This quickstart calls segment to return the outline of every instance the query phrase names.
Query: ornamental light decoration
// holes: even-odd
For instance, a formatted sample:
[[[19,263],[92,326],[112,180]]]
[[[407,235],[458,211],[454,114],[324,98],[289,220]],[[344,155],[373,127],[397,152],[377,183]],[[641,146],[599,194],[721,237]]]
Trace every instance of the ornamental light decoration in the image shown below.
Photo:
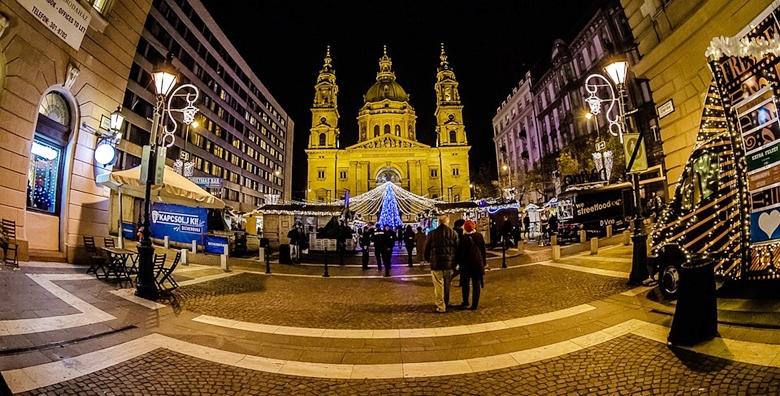
[[[589,96],[585,99],[593,115],[598,115],[602,110],[602,103],[606,103],[607,107],[605,112],[605,116],[609,124],[608,129],[610,135],[619,137],[621,143],[623,143],[623,136],[624,132],[620,117],[620,99],[616,94],[613,85],[603,76],[599,74],[592,74],[585,79],[585,88]],[[608,93],[607,99],[603,99],[597,95],[600,89]],[[625,74],[623,74],[623,82],[625,78]]]

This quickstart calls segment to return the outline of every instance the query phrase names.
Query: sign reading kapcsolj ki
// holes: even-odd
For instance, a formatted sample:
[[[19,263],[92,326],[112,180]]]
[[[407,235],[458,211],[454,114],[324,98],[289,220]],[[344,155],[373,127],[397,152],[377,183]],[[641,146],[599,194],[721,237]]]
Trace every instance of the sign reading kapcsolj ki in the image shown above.
[[[151,218],[151,233],[153,238],[162,239],[167,235],[171,241],[189,243],[195,239],[201,245],[203,236],[207,231],[207,209],[203,208],[194,208],[172,204],[154,203],[152,207]]]
[[[74,49],[79,50],[81,43],[90,23],[91,17],[90,12],[79,4],[78,0],[16,0],[20,4],[48,29]]]

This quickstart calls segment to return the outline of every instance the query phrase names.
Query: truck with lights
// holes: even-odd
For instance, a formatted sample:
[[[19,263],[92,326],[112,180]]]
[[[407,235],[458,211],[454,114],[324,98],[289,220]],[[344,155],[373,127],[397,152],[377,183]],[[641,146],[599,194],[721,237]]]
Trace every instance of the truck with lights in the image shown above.
[[[713,79],[706,96],[696,143],[677,184],[676,192],[660,219],[653,227],[650,263],[658,275],[659,286],[664,296],[673,297],[677,294],[681,264],[700,258],[713,260],[715,273],[722,280],[761,280],[780,279],[780,123],[778,115],[780,92],[780,8],[774,3],[759,15],[748,27],[735,37],[713,39],[706,53]]]

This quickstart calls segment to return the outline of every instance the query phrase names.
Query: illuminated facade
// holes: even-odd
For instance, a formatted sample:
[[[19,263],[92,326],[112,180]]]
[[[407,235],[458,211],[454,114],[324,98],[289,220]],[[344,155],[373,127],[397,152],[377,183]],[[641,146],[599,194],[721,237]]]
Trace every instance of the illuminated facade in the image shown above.
[[[361,194],[386,181],[390,181],[418,195],[454,202],[470,199],[468,154],[469,150],[456,77],[442,46],[435,88],[436,98],[436,147],[417,142],[416,114],[403,87],[397,81],[386,48],[380,60],[376,81],[365,94],[364,103],[358,114],[358,143],[343,149],[339,147],[339,118],[337,98],[338,88],[329,49],[315,85],[315,95],[312,109],[312,123],[307,151],[308,167],[307,200],[311,202],[327,202],[343,198],[346,191],[353,195]]]

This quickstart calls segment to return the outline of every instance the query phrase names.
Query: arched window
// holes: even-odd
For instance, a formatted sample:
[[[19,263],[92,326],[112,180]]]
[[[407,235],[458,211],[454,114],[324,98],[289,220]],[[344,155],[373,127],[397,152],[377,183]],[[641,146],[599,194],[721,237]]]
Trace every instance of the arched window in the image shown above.
[[[27,208],[51,214],[58,214],[60,205],[59,201],[62,179],[63,154],[69,138],[71,122],[71,114],[70,107],[64,97],[56,92],[50,92],[44,96],[39,106],[38,120],[31,150],[27,190]]]
[[[378,137],[380,134],[380,127],[377,125],[375,125],[373,129],[374,137]]]
[[[321,146],[325,146],[326,144],[326,135],[325,133],[321,133],[319,136],[319,145]]]
[[[456,143],[457,141],[457,136],[456,131],[452,130],[449,133],[449,142],[452,143]]]
[[[396,124],[395,127],[395,132],[396,136],[401,136],[401,129],[400,125]]]
[[[384,127],[384,134],[390,134],[391,132],[391,128],[389,124],[385,124]]]

